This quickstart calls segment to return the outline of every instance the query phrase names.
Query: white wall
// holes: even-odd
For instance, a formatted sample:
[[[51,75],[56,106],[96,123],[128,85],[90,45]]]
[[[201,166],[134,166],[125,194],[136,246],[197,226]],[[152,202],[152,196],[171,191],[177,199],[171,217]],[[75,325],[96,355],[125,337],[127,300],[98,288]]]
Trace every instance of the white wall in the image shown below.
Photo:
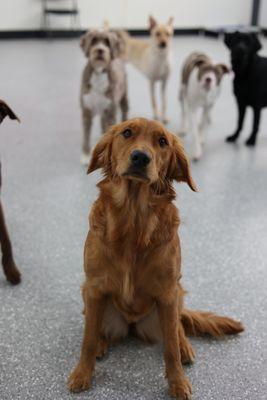
[[[267,28],[267,0],[263,0],[261,1],[260,14],[259,25],[265,28]]]
[[[248,24],[250,20],[252,0],[78,0],[80,10],[82,28],[86,28],[94,26],[101,26],[104,19],[108,19],[111,25],[129,28],[146,28],[148,14],[152,13],[162,21],[166,20],[172,15],[175,21],[175,27],[194,27],[205,26],[210,27],[235,24]],[[0,0],[0,30],[22,30],[39,29],[41,25],[42,0]],[[55,27],[69,27],[69,21],[68,17],[54,17],[52,22]],[[68,3],[69,0],[58,0],[52,2],[59,4]],[[266,6],[267,1],[263,0]]]

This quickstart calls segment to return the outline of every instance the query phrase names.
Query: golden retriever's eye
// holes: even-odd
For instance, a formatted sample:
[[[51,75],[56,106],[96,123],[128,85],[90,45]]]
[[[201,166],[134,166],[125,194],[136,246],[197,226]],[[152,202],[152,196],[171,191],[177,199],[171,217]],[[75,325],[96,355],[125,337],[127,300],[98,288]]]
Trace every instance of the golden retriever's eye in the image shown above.
[[[160,137],[159,140],[159,144],[162,148],[163,147],[167,145],[168,145],[168,143],[165,137]]]
[[[130,138],[132,135],[132,131],[129,129],[125,129],[127,130],[123,131],[122,136],[123,134],[124,138]]]
[[[160,37],[160,32],[156,32],[155,35],[158,37]]]

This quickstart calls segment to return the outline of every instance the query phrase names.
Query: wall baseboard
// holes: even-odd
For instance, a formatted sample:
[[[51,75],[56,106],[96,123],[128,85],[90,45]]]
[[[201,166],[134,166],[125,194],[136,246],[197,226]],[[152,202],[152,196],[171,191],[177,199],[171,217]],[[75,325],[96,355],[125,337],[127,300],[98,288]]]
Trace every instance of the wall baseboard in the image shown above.
[[[49,31],[41,30],[22,30],[20,31],[0,31],[0,39],[38,39],[55,38],[59,39],[74,38],[80,37],[86,30],[53,30]],[[218,38],[224,32],[223,29],[209,29],[201,27],[195,28],[180,28],[174,30],[174,36],[193,35],[201,35],[213,38]],[[148,31],[144,29],[129,29],[128,31],[131,35],[138,36],[148,36]],[[259,28],[260,31],[267,37],[267,28]]]
[[[22,30],[20,31],[0,31],[0,39],[34,39],[55,38],[60,39],[71,38],[75,38],[81,36],[86,30],[53,30],[49,31],[41,30]],[[205,34],[205,28],[183,28],[174,30],[174,36],[189,35],[194,35]],[[129,34],[136,36],[148,36],[148,30],[144,29],[128,29]]]

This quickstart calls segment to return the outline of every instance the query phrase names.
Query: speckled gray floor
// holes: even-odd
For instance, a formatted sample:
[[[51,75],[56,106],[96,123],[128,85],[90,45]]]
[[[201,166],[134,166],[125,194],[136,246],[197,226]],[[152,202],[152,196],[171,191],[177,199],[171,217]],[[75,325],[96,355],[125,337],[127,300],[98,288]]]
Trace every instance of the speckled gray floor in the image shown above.
[[[66,387],[66,378],[78,359],[83,330],[82,305],[79,287],[83,279],[82,264],[83,244],[87,229],[87,217],[90,206],[97,193],[95,185],[100,176],[96,173],[88,177],[79,163],[81,133],[78,94],[81,69],[84,61],[77,41],[0,41],[0,96],[8,101],[21,118],[21,125],[6,120],[1,127],[0,144],[4,183],[2,195],[16,259],[24,279],[19,287],[11,287],[0,274],[0,400],[38,400],[92,399],[97,400],[169,399],[164,374],[161,346],[148,346],[131,339],[111,349],[106,359],[98,363],[92,391],[78,395],[69,394]],[[231,77],[226,77],[221,94],[214,111],[213,124],[202,160],[193,166],[193,175],[200,189],[199,193],[195,194],[182,185],[177,186],[179,206],[182,218],[181,235],[183,255],[183,282],[189,292],[187,303],[190,307],[212,310],[242,319],[247,331],[239,337],[217,342],[213,340],[193,340],[197,355],[196,364],[185,369],[193,385],[195,400],[266,400],[266,348],[267,206],[267,109],[264,113],[257,148],[252,150],[242,145],[249,132],[251,115],[238,145],[224,144],[224,137],[234,131],[236,111],[231,91]],[[177,131],[179,116],[177,100],[178,72],[182,60],[192,50],[204,50],[220,61],[228,61],[228,52],[220,41],[193,37],[175,39],[173,62],[175,66],[169,87],[169,106],[170,128]],[[131,116],[141,115],[150,116],[150,106],[146,80],[129,66]],[[94,142],[99,136],[98,123],[94,128]]]

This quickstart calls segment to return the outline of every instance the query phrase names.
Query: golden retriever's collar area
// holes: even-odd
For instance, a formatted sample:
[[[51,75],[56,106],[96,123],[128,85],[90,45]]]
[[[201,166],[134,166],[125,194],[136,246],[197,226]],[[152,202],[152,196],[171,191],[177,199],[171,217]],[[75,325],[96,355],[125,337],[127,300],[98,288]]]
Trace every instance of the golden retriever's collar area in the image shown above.
[[[157,239],[159,246],[163,244],[167,238],[171,238],[176,231],[179,225],[179,216],[174,210],[174,206],[172,203],[175,193],[160,196],[155,195],[150,185],[146,185],[135,180],[121,179],[114,181],[105,180],[99,183],[100,195],[99,200],[96,204],[96,208],[102,204],[103,208],[107,210],[105,217],[101,218],[101,224],[93,211],[90,223],[91,228],[97,235],[105,233],[109,246],[114,246],[120,253],[122,258],[127,253],[129,245],[135,243],[135,251],[130,257],[131,262],[133,262],[133,256],[135,257],[140,249],[146,248]],[[161,214],[161,219],[165,221],[164,228],[159,224],[158,214]],[[167,227],[170,223],[176,228],[169,230]],[[161,231],[162,236],[159,236],[159,231]]]

